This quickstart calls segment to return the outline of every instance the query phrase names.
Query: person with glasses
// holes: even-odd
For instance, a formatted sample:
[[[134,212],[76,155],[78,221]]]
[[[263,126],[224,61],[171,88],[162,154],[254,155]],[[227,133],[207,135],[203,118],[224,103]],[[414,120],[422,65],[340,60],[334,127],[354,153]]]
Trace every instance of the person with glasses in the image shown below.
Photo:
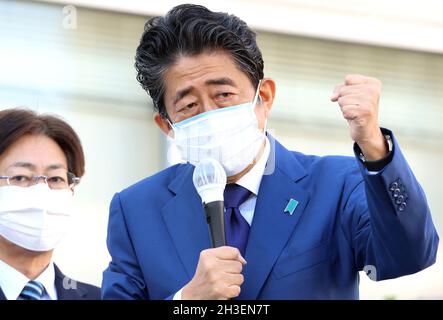
[[[70,279],[63,274],[52,259],[54,249],[69,229],[71,219],[74,190],[84,173],[85,160],[81,142],[74,129],[62,120],[52,115],[40,115],[32,111],[23,109],[7,109],[0,112],[0,300],[69,300],[100,299],[100,288]]]

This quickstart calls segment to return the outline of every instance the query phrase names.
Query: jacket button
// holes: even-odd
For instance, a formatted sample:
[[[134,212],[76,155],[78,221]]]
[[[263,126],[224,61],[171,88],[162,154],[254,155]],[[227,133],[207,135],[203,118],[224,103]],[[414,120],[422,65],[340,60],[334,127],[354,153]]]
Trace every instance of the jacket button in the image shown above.
[[[400,194],[397,198],[396,201],[395,201],[397,205],[399,205],[403,203],[405,199],[405,198],[404,196]]]
[[[401,203],[398,207],[398,211],[402,212],[403,211],[404,211],[406,207],[406,203],[405,202]]]

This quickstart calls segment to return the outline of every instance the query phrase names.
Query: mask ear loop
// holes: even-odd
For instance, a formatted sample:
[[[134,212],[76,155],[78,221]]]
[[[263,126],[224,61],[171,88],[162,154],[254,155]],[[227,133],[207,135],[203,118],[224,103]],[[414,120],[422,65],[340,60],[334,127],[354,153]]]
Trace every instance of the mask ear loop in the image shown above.
[[[255,108],[258,100],[259,98],[261,102],[261,100],[259,94],[260,90],[261,78],[258,83],[257,88],[253,102],[253,104],[252,104],[255,110]],[[263,134],[266,135],[267,125],[267,121],[268,119],[266,117],[263,130]]]
[[[261,80],[259,80],[257,87],[257,89],[254,97],[253,104],[252,104],[254,107],[254,109],[256,105],[259,97],[260,88]]]
[[[169,138],[173,141],[171,142],[175,144],[175,138],[176,140],[175,134],[174,127],[169,118],[166,118],[166,120],[170,126],[171,127],[171,131],[174,133],[174,137],[169,136]],[[189,159],[190,157],[190,147],[189,139],[191,138],[188,138],[186,145],[187,158],[185,159]],[[189,162],[188,160],[187,162]]]
[[[166,120],[170,127],[170,132],[172,131],[174,133],[174,137],[173,138],[171,134],[167,134],[169,135],[167,136],[173,140],[175,139],[175,134],[173,125],[167,116]]]

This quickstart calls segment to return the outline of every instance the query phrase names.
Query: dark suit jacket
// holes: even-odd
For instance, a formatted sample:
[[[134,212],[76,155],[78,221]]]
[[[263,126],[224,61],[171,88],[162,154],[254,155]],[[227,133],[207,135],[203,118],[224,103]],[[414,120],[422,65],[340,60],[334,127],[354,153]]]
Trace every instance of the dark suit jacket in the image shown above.
[[[55,273],[55,285],[58,297],[58,300],[100,300],[100,288],[95,286],[73,280],[63,274],[58,267],[54,263]],[[0,300],[7,300],[3,292],[0,287]],[[77,287],[75,289],[74,283]]]

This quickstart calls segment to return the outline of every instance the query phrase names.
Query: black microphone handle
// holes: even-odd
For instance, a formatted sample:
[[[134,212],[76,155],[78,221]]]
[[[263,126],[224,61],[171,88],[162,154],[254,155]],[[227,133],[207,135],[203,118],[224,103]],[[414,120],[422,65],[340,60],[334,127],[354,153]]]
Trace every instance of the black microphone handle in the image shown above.
[[[204,204],[204,208],[209,229],[211,237],[212,245],[214,248],[226,245],[225,230],[224,209],[224,201],[214,201],[207,204]]]

